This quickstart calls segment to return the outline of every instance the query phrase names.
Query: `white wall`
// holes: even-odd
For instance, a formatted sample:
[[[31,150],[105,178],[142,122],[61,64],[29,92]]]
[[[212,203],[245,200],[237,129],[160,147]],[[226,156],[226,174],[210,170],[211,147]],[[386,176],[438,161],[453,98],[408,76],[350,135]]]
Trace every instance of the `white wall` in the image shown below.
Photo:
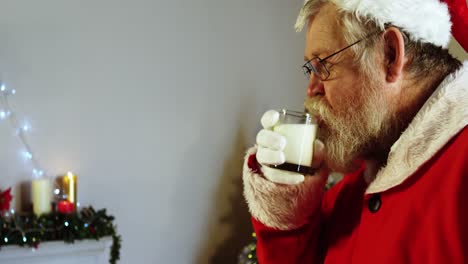
[[[53,175],[72,170],[79,176],[79,199],[83,205],[91,204],[98,208],[106,207],[115,216],[123,241],[121,263],[234,263],[239,249],[250,240],[250,225],[246,206],[243,201],[240,177],[243,153],[253,142],[259,126],[259,118],[266,109],[283,106],[301,109],[306,83],[301,72],[303,52],[303,34],[294,33],[293,25],[302,0],[183,1],[51,0],[34,1],[0,0],[0,72],[4,81],[19,92],[10,103],[33,126],[29,139],[44,167]],[[6,122],[1,122],[0,130],[0,189],[29,178],[30,165],[19,156],[19,144]]]
[[[449,49],[449,51],[453,56],[462,61],[464,61],[468,60],[468,54],[459,44],[453,37],[450,42],[448,47]]]

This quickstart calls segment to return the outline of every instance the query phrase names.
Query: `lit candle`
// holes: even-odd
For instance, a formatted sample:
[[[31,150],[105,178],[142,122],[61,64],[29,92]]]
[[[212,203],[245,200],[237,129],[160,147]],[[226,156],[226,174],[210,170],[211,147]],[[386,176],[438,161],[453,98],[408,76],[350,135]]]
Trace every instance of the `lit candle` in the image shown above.
[[[51,184],[49,178],[39,178],[32,181],[33,208],[34,213],[38,216],[42,214],[49,213],[51,210]]]
[[[73,174],[73,173],[69,171],[62,179],[62,189],[64,193],[65,196],[66,194],[66,200],[74,204],[76,209],[77,197],[77,176]]]

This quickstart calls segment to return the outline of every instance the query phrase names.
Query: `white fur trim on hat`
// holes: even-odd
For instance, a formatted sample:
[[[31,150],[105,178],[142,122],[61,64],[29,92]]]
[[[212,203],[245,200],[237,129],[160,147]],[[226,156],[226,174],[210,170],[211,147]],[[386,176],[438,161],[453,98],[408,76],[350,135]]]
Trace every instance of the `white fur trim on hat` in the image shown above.
[[[319,212],[320,201],[318,203],[313,199],[320,199],[320,195],[323,194],[323,190],[316,190],[317,183],[313,181],[308,180],[312,178],[307,176],[303,183],[296,185],[286,185],[270,182],[261,175],[251,171],[248,166],[248,157],[256,152],[256,146],[247,151],[243,171],[244,196],[247,202],[251,215],[260,222],[267,226],[281,230],[290,230],[298,228],[308,223],[317,221],[311,221],[315,214]]]
[[[333,3],[341,10],[352,13],[361,18],[370,18],[378,24],[382,29],[388,23],[401,28],[405,31],[409,33],[412,40],[431,43],[435,45],[446,48],[449,42],[451,34],[451,24],[449,11],[447,5],[437,0],[328,0]],[[308,18],[306,12],[301,9],[296,24],[296,30],[300,31],[304,27],[305,22]],[[310,1],[306,1],[305,5]]]

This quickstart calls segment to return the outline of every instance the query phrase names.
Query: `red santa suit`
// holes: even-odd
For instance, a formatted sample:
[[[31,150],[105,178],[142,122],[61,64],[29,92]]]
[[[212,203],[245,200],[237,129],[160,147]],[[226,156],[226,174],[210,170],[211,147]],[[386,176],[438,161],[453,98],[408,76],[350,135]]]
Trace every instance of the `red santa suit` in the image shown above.
[[[276,184],[265,179],[255,161],[255,148],[249,149],[244,168],[244,195],[248,204],[257,238],[257,254],[260,264],[319,263],[377,263],[382,264],[389,263],[468,263],[468,73],[468,61],[459,71],[448,76],[426,102],[400,137],[391,148],[386,166],[380,169],[375,177],[368,177],[365,163],[359,170],[344,177],[342,181],[323,194],[321,208],[313,208],[312,193],[317,191],[309,188],[307,179],[300,185],[286,185]]]

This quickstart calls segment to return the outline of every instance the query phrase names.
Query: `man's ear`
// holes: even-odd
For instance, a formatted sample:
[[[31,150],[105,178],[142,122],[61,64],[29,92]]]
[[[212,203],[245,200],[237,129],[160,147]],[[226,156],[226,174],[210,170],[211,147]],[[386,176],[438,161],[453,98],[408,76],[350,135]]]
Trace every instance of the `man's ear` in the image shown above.
[[[385,56],[384,60],[386,71],[386,81],[392,83],[397,81],[401,77],[403,70],[405,62],[405,57],[404,38],[402,32],[398,28],[394,27],[390,27],[385,30],[383,35],[384,39],[384,44]]]

